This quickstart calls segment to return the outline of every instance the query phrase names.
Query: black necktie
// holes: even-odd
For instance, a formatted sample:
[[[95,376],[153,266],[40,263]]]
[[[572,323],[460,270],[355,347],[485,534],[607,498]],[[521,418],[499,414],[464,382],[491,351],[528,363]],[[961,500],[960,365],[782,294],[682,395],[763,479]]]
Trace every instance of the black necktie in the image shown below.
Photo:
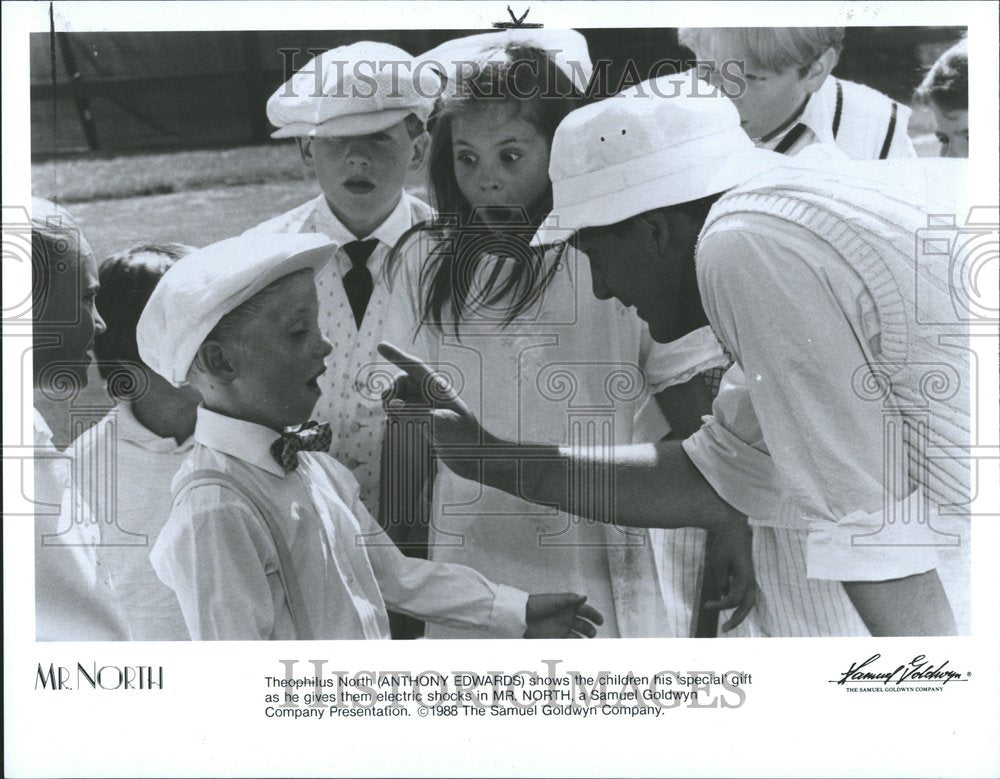
[[[352,262],[352,267],[343,277],[343,283],[357,325],[359,329],[373,290],[373,277],[366,264],[368,259],[378,244],[378,239],[368,239],[352,241],[343,245],[343,249]]]

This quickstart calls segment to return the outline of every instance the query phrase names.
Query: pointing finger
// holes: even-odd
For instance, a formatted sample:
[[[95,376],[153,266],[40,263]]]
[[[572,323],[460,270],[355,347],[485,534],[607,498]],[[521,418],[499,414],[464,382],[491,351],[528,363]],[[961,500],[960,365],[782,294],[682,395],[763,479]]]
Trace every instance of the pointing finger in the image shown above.
[[[380,342],[377,347],[379,354],[397,367],[404,371],[411,377],[420,383],[433,373],[430,367],[420,359],[404,352],[393,345],[386,342]]]

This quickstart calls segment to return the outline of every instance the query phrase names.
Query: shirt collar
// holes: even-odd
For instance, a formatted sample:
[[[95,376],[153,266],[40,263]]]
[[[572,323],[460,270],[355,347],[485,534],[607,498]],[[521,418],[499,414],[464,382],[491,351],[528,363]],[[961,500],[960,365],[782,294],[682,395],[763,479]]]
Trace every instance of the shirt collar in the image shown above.
[[[811,95],[798,121],[803,124],[815,134],[819,143],[828,143],[833,144],[835,140],[832,131],[834,105],[836,100],[836,79],[830,75],[819,90]]]
[[[135,444],[141,448],[151,451],[165,453],[178,453],[190,450],[194,444],[193,435],[179,445],[173,437],[162,438],[142,424],[136,417],[130,403],[126,401],[120,401],[117,406],[117,421],[120,438]]]
[[[413,197],[404,190],[396,206],[386,219],[369,235],[360,239],[351,232],[332,211],[324,195],[319,196],[317,206],[317,225],[338,247],[355,240],[365,240],[373,238],[390,247],[395,245],[399,239],[411,226],[412,203]]]
[[[197,410],[197,420],[193,439],[198,443],[262,469],[273,475],[284,478],[285,473],[281,466],[275,461],[270,451],[270,447],[279,435],[269,428],[212,411],[200,405]]]

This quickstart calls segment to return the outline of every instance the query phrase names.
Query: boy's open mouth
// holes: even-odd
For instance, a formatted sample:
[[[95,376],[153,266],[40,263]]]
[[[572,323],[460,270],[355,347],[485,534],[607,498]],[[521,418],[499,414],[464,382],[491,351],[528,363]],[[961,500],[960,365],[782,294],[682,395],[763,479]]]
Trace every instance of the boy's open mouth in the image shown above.
[[[375,189],[375,184],[365,179],[349,179],[343,183],[344,188],[353,194],[358,195],[368,194]]]
[[[320,389],[318,385],[318,378],[325,372],[325,368],[312,377],[306,382],[306,386],[310,389],[320,393]]]

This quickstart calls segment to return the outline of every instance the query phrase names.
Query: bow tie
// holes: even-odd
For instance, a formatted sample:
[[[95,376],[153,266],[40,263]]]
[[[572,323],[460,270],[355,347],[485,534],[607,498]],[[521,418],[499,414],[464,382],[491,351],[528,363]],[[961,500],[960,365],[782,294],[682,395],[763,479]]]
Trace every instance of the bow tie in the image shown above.
[[[299,451],[328,451],[332,440],[332,434],[329,424],[310,421],[300,427],[297,431],[282,433],[280,437],[273,442],[270,450],[273,457],[286,473],[293,471],[298,467],[299,462],[298,455]]]

